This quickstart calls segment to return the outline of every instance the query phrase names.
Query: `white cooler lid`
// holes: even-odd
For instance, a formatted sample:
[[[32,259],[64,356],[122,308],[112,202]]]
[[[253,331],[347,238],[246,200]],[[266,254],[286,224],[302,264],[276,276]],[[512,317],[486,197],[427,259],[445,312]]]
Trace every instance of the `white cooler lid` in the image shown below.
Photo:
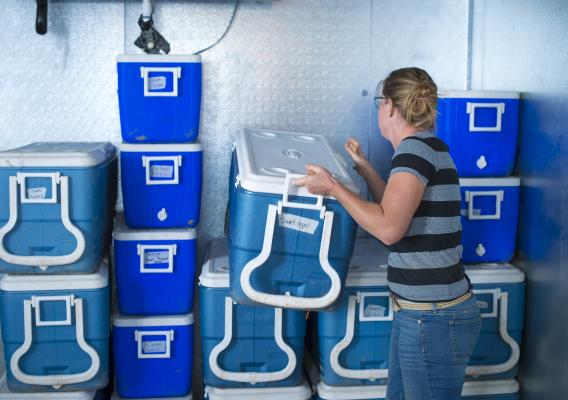
[[[324,400],[360,400],[369,399],[386,398],[386,385],[356,386],[329,386],[322,382],[317,385],[317,391],[320,398]]]
[[[250,191],[283,195],[286,173],[306,175],[305,165],[309,163],[323,165],[344,185],[353,192],[358,193],[358,189],[347,171],[347,165],[341,156],[333,151],[325,137],[320,135],[256,129],[243,129],[237,136],[236,145],[240,183],[243,188]],[[299,188],[291,185],[289,195],[312,196],[304,187]]]
[[[479,90],[475,91],[453,90],[440,91],[439,96],[441,98],[462,98],[485,99],[520,99],[520,93],[512,91],[487,91]]]
[[[163,399],[172,400],[192,400],[192,396],[190,393],[189,395],[182,397],[174,397],[162,398],[164,397],[158,398],[150,398],[138,399],[139,400],[165,400]],[[118,395],[119,394],[113,393],[111,397],[111,400],[123,400],[123,398]],[[127,400],[138,400],[134,399],[130,398]]]
[[[131,229],[125,224],[123,211],[116,215],[113,233],[113,238],[117,240],[126,241],[160,240],[192,240],[196,238],[196,230],[192,228],[186,229],[162,229],[158,230],[154,229]]]
[[[301,385],[290,387],[277,387],[255,388],[216,388],[208,386],[205,387],[205,393],[209,400],[289,400],[307,400],[311,399],[312,395],[311,389],[305,377],[304,378]]]
[[[470,396],[493,395],[501,395],[518,393],[519,389],[519,384],[514,378],[509,380],[480,381],[465,382],[462,392],[462,396]]]
[[[116,148],[111,143],[105,142],[36,142],[25,146],[0,152],[0,167],[93,167],[104,163],[116,157]]]
[[[4,374],[0,379],[0,400],[25,400],[42,399],[51,400],[49,399],[58,400],[90,400],[95,399],[96,391],[87,391],[65,392],[47,392],[25,393],[14,393],[9,391],[6,381],[6,377]]]
[[[103,260],[96,271],[90,274],[46,275],[4,275],[0,281],[0,290],[10,292],[48,291],[65,290],[80,290],[99,289],[108,286],[108,267],[107,262]],[[23,265],[22,268],[28,268]]]
[[[469,187],[501,187],[499,186],[508,187],[516,187],[520,186],[520,177],[505,177],[503,178],[460,178],[459,180],[460,186]]]
[[[375,286],[387,286],[387,272],[389,249],[375,238],[361,238],[356,240],[354,249],[350,264],[346,282],[346,287]]]
[[[203,148],[201,143],[197,143],[179,144],[136,144],[122,143],[120,146],[120,152],[133,152],[145,153],[166,152],[176,153],[185,152],[201,152]]]
[[[116,327],[150,327],[173,326],[188,326],[194,324],[194,318],[193,313],[184,315],[168,316],[151,316],[147,317],[139,316],[125,316],[121,314],[116,310],[114,310],[112,318],[112,325]]]
[[[465,271],[473,284],[513,283],[520,283],[525,281],[525,275],[520,269],[510,264],[477,264],[473,265],[464,265]]]
[[[173,55],[151,54],[126,54],[117,56],[117,62],[126,63],[201,63],[202,59],[200,55]]]
[[[228,243],[227,238],[216,238],[207,245],[204,253],[202,271],[199,278],[199,283],[201,286],[213,288],[229,288],[229,276]]]

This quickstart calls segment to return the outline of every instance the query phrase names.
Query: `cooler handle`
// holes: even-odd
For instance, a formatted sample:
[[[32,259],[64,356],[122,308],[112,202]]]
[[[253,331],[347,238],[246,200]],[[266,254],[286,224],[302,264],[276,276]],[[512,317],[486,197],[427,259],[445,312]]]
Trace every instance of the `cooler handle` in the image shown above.
[[[70,264],[75,262],[81,258],[85,250],[85,239],[83,233],[71,221],[69,215],[69,201],[68,176],[63,176],[59,173],[46,174],[24,173],[17,173],[17,176],[9,176],[9,220],[0,230],[0,258],[9,263],[26,266],[39,266],[41,270],[46,270],[49,266]],[[20,184],[21,203],[57,203],[56,186],[60,184],[61,196],[61,219],[64,226],[74,237],[77,242],[76,248],[73,252],[66,255],[52,256],[44,256],[16,255],[9,252],[4,246],[4,241],[5,237],[15,226],[18,220],[18,202],[17,185]],[[52,180],[52,196],[48,199],[31,199],[25,195],[25,186],[27,177],[50,177]]]
[[[289,201],[289,190],[290,186],[294,179],[303,178],[305,175],[287,173],[285,177],[285,181],[283,191],[283,196],[282,201],[278,201],[278,215],[282,212],[283,207],[292,208],[315,210],[320,211],[320,218],[323,218],[326,209],[323,203],[323,196],[319,195],[314,195],[310,193],[306,194],[305,197],[312,197],[316,199],[316,203],[308,204]]]
[[[225,297],[225,312],[224,335],[223,339],[212,350],[209,357],[209,364],[212,371],[220,379],[253,384],[261,382],[266,382],[279,381],[288,378],[295,370],[297,363],[296,355],[293,349],[284,341],[283,337],[282,308],[275,308],[274,336],[277,346],[287,355],[288,361],[287,365],[282,369],[278,371],[268,372],[235,372],[227,371],[221,368],[218,363],[219,356],[231,343],[233,332],[233,300],[229,297]]]
[[[182,155],[177,155],[173,156],[142,156],[142,165],[145,169],[146,185],[175,185],[179,184],[179,167],[182,166]],[[173,166],[173,178],[169,179],[159,179],[161,180],[152,179],[151,169],[151,163],[157,161],[172,161],[174,165]]]
[[[499,190],[497,191],[465,191],[465,200],[468,204],[468,219],[473,220],[499,220],[501,217],[501,204],[504,199],[504,190]],[[474,198],[481,196],[490,196],[495,197],[495,214],[474,215],[473,208]]]
[[[171,342],[174,341],[174,330],[148,331],[140,331],[137,330],[134,332],[135,336],[135,340],[137,343],[137,353],[138,359],[171,358]],[[165,348],[164,352],[144,353],[143,344],[143,340],[144,336],[164,336]]]
[[[518,344],[509,334],[507,329],[508,319],[508,292],[494,291],[494,295],[499,301],[499,330],[501,338],[507,343],[511,350],[511,354],[508,360],[500,364],[492,365],[484,365],[468,366],[466,369],[466,374],[472,376],[492,375],[506,372],[515,367],[519,360],[520,354],[520,349]],[[474,293],[483,293],[479,290],[473,290]]]
[[[502,128],[502,115],[505,111],[505,103],[481,103],[467,102],[466,110],[469,115],[469,132],[501,132]],[[475,125],[475,112],[477,108],[494,108],[496,111],[496,125],[492,127],[484,127]]]
[[[328,256],[334,213],[328,211],[324,213],[324,222],[319,254],[319,258],[320,264],[324,272],[331,279],[331,288],[323,297],[311,298],[292,296],[288,293],[284,295],[274,294],[258,291],[252,287],[250,280],[253,271],[260,267],[266,262],[270,255],[272,247],[275,226],[275,222],[277,217],[278,207],[271,204],[268,208],[263,245],[262,249],[258,256],[249,261],[244,267],[240,277],[240,281],[243,291],[247,297],[256,302],[277,307],[304,309],[316,309],[328,306],[334,302],[339,296],[341,289],[341,281],[337,273],[330,264]]]
[[[360,314],[363,307],[363,303],[361,300],[361,293],[359,293],[355,296],[349,296],[348,301],[348,309],[346,323],[346,332],[344,338],[334,346],[330,353],[330,362],[332,370],[338,375],[344,378],[353,379],[364,379],[373,381],[379,379],[386,379],[388,376],[388,369],[351,369],[343,367],[340,362],[339,359],[341,352],[351,344],[354,334],[356,309],[356,303],[360,302]],[[390,309],[389,316],[382,320],[392,320],[392,304],[389,297],[389,307]]]
[[[137,254],[139,255],[140,263],[140,273],[173,273],[174,255],[178,254],[177,253],[177,244],[169,245],[145,245],[137,244]],[[168,269],[160,268],[150,268],[146,267],[145,258],[145,254],[146,250],[166,250],[168,253]]]
[[[85,371],[80,373],[64,375],[44,375],[40,376],[27,374],[22,371],[19,366],[19,361],[29,350],[32,344],[33,337],[32,326],[32,313],[31,309],[35,308],[37,318],[39,306],[41,301],[48,301],[48,297],[40,297],[32,296],[31,300],[24,300],[24,343],[13,354],[10,361],[10,368],[15,378],[19,381],[26,384],[35,385],[51,386],[57,389],[64,385],[79,383],[88,381],[94,377],[98,373],[100,365],[100,359],[95,349],[86,342],[84,336],[83,299],[72,296],[67,296],[67,300],[71,307],[75,307],[76,340],[79,346],[91,359],[91,366]],[[61,300],[64,296],[53,296],[52,301]],[[38,324],[36,319],[36,326],[42,326],[42,324]],[[70,311],[67,316],[70,320]]]
[[[140,67],[141,78],[143,78],[144,84],[144,97],[178,97],[178,81],[181,76],[181,67]],[[152,72],[167,72],[172,73],[172,91],[168,92],[162,92],[150,91],[150,79],[149,74]]]

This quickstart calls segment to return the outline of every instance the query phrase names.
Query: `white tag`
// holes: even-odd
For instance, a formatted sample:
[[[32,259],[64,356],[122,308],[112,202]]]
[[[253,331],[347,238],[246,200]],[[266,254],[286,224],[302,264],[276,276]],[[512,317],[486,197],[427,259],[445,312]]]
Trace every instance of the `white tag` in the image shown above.
[[[365,307],[364,312],[364,316],[372,318],[373,317],[384,317],[385,315],[386,308],[384,306],[372,304],[370,304]]]
[[[144,254],[144,263],[145,265],[154,264],[160,264],[169,263],[169,252],[170,251],[167,250],[163,251],[145,251]]]
[[[142,344],[142,349],[144,354],[155,354],[166,353],[166,342],[164,341],[144,341]]]
[[[174,167],[170,165],[151,165],[150,169],[150,173],[151,177],[156,178],[173,178],[173,175]]]
[[[488,302],[484,301],[477,300],[479,301],[475,302],[477,303],[477,305],[480,309],[484,309],[489,308],[489,306]]]
[[[164,76],[160,76],[156,77],[150,77],[149,80],[149,89],[152,90],[158,90],[165,89],[166,85],[166,77]]]
[[[281,213],[278,218],[279,222],[279,226],[286,228],[308,233],[313,235],[319,225],[319,221],[302,217],[296,215],[285,213]]]
[[[27,198],[30,199],[37,200],[41,200],[45,199],[47,192],[47,188],[45,187],[39,187],[37,188],[28,188],[27,191]]]

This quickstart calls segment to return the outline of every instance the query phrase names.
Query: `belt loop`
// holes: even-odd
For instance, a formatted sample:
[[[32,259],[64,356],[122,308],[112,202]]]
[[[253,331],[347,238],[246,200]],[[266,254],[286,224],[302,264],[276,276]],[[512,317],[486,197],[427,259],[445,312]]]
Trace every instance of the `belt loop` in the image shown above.
[[[393,295],[395,294],[389,293],[389,295],[391,299],[393,310],[395,312],[401,311],[400,310],[401,308],[399,304],[396,299],[396,296]]]
[[[438,303],[434,303],[436,302],[432,303],[432,311],[435,315],[437,313],[439,306],[438,308]]]

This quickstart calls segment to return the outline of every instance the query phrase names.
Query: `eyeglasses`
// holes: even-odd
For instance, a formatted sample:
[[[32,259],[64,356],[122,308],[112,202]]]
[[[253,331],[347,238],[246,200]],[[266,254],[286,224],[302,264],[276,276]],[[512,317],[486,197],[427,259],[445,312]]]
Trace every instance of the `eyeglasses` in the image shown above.
[[[388,97],[380,96],[375,96],[374,98],[374,102],[377,109],[379,109],[380,105],[382,100],[386,99]]]

